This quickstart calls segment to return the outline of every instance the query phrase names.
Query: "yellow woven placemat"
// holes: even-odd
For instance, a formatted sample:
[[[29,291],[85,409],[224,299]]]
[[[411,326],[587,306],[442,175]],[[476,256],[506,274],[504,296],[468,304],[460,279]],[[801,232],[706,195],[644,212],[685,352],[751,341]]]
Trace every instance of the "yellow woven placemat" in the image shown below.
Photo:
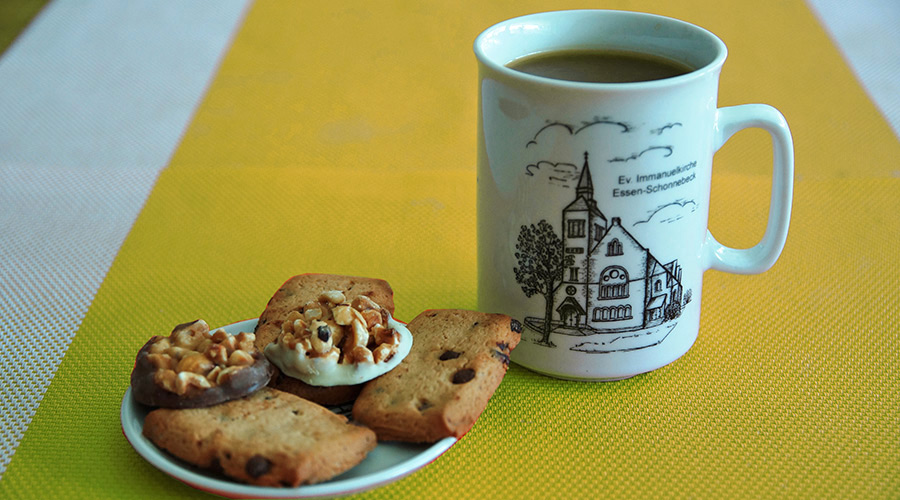
[[[314,271],[375,276],[389,280],[395,289],[398,318],[409,319],[427,307],[475,308],[475,70],[470,44],[481,28],[514,15],[557,8],[597,7],[584,2],[462,2],[388,6],[359,2],[259,2],[253,7],[172,162],[162,175],[102,286],[0,484],[0,497],[128,498],[204,496],[151,467],[132,450],[120,431],[118,412],[136,351],[147,338],[198,316],[217,326],[258,315],[275,289],[291,274]],[[898,322],[900,259],[900,146],[801,0],[723,5],[712,0],[684,0],[662,3],[619,0],[604,5],[676,16],[712,29],[730,46],[719,103],[768,102],[784,111],[796,141],[797,173],[793,223],[784,256],[770,272],[757,276],[706,274],[701,337],[689,354],[666,368],[621,382],[597,384],[557,381],[514,366],[472,431],[441,458],[411,477],[361,495],[370,498],[897,498],[900,494],[900,348]],[[719,240],[735,246],[750,246],[761,236],[768,202],[770,150],[765,136],[749,131],[733,139],[716,158],[711,225]]]

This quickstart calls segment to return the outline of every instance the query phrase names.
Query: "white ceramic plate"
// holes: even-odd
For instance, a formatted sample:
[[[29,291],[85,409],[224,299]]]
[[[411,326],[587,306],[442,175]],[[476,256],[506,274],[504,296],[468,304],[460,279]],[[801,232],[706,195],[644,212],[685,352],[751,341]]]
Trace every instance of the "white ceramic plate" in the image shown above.
[[[433,444],[413,444],[394,442],[382,442],[356,467],[326,482],[294,488],[282,488],[254,486],[232,481],[220,475],[214,474],[186,463],[158,448],[142,434],[144,418],[151,409],[133,400],[130,387],[124,395],[121,407],[121,420],[123,432],[130,443],[141,456],[161,471],[195,488],[230,498],[308,498],[343,495],[360,492],[398,480],[429,464],[446,451],[457,441],[454,437],[446,438]],[[236,334],[242,331],[253,332],[257,320],[253,319],[222,327],[230,333]]]

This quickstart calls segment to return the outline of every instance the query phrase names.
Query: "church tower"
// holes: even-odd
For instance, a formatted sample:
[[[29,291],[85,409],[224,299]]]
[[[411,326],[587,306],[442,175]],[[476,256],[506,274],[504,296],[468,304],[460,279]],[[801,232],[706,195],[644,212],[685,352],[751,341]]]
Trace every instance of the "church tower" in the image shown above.
[[[585,323],[589,294],[588,289],[591,273],[591,251],[607,230],[607,220],[597,207],[596,202],[593,197],[594,190],[589,167],[588,152],[585,152],[583,165],[576,188],[575,199],[562,210],[562,237],[564,248],[564,273],[562,282],[556,294],[556,303],[561,306],[557,309],[562,323],[572,326]]]

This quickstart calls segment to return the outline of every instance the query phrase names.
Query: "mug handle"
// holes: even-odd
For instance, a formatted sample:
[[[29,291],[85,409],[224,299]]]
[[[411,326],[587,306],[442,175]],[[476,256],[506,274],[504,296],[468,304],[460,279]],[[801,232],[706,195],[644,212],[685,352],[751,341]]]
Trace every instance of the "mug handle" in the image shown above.
[[[705,268],[740,274],[752,274],[764,272],[773,266],[780,255],[785,244],[790,218],[793,188],[794,154],[791,134],[785,118],[776,108],[762,104],[748,104],[717,109],[716,119],[715,148],[717,152],[731,136],[742,129],[754,127],[766,130],[772,138],[773,152],[773,168],[772,189],[766,230],[760,242],[749,249],[737,249],[725,246],[718,242],[708,230],[704,247]]]

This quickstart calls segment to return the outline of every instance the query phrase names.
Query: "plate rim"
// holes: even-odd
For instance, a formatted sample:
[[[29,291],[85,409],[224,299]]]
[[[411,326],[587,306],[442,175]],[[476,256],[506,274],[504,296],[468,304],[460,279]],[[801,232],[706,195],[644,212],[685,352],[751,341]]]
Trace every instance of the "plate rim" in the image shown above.
[[[292,498],[311,498],[340,495],[347,495],[378,487],[401,479],[428,465],[449,450],[458,440],[453,437],[444,438],[432,444],[419,453],[399,463],[366,475],[345,479],[289,488],[250,485],[231,480],[212,477],[183,467],[164,451],[156,446],[143,435],[143,421],[135,425],[139,411],[138,404],[133,398],[130,385],[124,393],[120,409],[120,421],[123,434],[134,450],[145,460],[162,472],[196,489],[232,498],[267,498],[271,499]],[[228,330],[244,329],[255,325],[257,319],[250,319],[223,326]],[[391,446],[391,442],[379,442],[376,447]]]

